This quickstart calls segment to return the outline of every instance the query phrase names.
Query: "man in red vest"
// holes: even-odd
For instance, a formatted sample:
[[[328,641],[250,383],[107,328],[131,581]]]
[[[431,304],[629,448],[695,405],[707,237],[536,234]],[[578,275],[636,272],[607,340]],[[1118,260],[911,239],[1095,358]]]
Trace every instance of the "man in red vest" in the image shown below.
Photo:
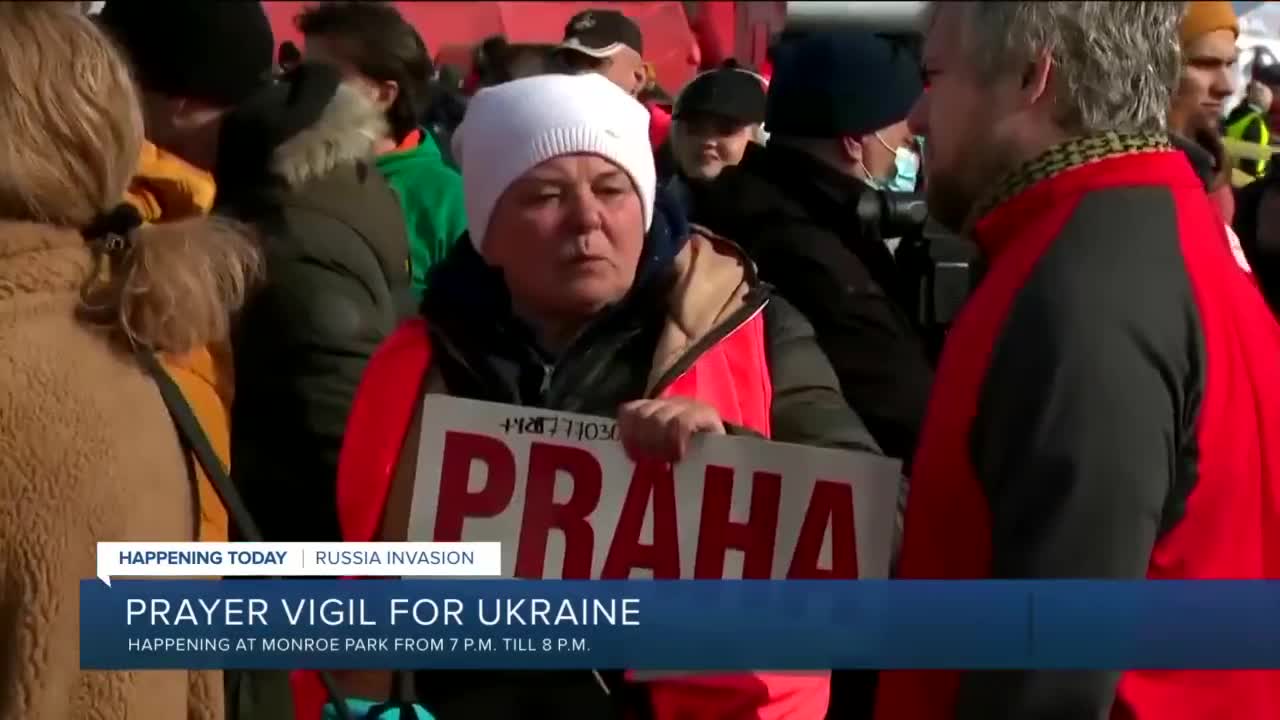
[[[1171,147],[1165,132],[1170,90],[1178,80],[1179,3],[979,3],[935,4],[927,29],[923,70],[931,86],[908,118],[915,132],[926,137],[927,202],[938,221],[971,235],[986,255],[987,271],[948,335],[915,459],[899,571],[907,579],[1255,579],[1280,577],[1280,330],[1259,293],[1232,259],[1221,223],[1184,155]],[[1084,669],[1068,672],[886,672],[881,675],[877,712],[879,720],[1026,720],[1051,717],[1132,720],[1280,717],[1280,673],[1257,671],[1114,671]]]

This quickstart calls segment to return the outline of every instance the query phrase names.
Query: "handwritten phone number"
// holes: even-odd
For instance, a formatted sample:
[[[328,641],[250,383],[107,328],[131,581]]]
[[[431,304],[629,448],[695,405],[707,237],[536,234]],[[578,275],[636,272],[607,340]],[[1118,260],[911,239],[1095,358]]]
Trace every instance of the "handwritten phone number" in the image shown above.
[[[618,432],[616,423],[606,419],[585,421],[553,416],[526,416],[509,418],[499,423],[502,430],[509,434],[539,435],[577,441],[618,441]]]
[[[392,642],[392,649],[396,651],[424,652],[478,652],[483,653],[494,652],[517,653],[584,653],[589,651],[589,645],[584,638],[531,638],[527,637],[515,638],[506,637],[496,638],[463,638],[453,637],[445,638],[435,637],[433,638],[395,638]]]

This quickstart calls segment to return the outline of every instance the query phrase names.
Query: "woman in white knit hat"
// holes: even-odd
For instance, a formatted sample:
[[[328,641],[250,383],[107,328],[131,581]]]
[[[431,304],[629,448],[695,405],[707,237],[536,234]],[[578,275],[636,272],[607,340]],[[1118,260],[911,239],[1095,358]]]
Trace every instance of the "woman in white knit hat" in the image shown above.
[[[404,539],[426,392],[618,418],[621,439],[633,457],[678,461],[695,433],[745,432],[789,442],[862,450],[876,448],[863,425],[842,399],[834,373],[801,315],[762,284],[736,246],[686,225],[681,214],[656,195],[646,109],[599,75],[543,75],[488,88],[476,95],[454,141],[464,180],[470,235],[433,274],[419,319],[401,328],[371,360],[352,411],[339,475],[339,505],[346,540]],[[826,676],[751,674],[636,685],[625,681],[622,672],[421,672],[416,679],[417,700],[439,720],[490,718],[539,720],[613,718],[637,697],[659,717],[823,718],[829,686]]]

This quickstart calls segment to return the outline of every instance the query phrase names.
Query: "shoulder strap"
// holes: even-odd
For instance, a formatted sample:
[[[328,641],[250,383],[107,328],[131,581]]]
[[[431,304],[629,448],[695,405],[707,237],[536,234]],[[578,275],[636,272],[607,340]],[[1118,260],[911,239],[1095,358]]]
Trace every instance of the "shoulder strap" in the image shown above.
[[[183,444],[195,457],[225,506],[229,516],[244,538],[253,542],[261,542],[263,538],[237,491],[233,486],[226,469],[217,455],[180,389],[160,364],[155,355],[151,351],[139,349],[136,354],[143,368],[150,374],[157,384],[165,404],[176,426]]]
[[[148,349],[138,348],[135,355],[142,367],[155,381],[168,411],[177,429],[181,443],[194,456],[215,489],[227,510],[228,515],[243,537],[252,542],[261,542],[263,538],[221,461],[218,457],[181,390],[161,365],[154,353]],[[351,720],[347,704],[331,674],[321,671],[320,676],[340,720]]]

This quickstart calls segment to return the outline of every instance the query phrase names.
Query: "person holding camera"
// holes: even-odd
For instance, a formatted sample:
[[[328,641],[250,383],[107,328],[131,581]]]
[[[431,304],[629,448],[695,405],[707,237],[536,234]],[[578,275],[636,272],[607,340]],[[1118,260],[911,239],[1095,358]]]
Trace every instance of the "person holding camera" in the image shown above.
[[[923,343],[906,308],[908,290],[882,237],[869,237],[856,209],[865,195],[885,188],[900,174],[914,174],[913,138],[904,121],[921,90],[918,65],[906,50],[875,34],[856,32],[828,32],[804,36],[779,46],[768,93],[764,125],[770,134],[767,145],[748,144],[739,165],[725,167],[714,181],[696,184],[692,201],[692,220],[743,245],[756,262],[762,277],[799,308],[816,328],[818,341],[835,366],[846,399],[859,414],[886,455],[910,459],[925,408],[933,373]]]
[[[914,174],[913,138],[904,121],[922,90],[918,64],[907,50],[871,33],[841,31],[812,34],[785,42],[777,48],[763,122],[769,136],[766,145],[748,143],[739,164],[724,167],[713,181],[688,183],[692,221],[741,244],[758,266],[760,276],[799,309],[814,327],[818,343],[834,366],[846,401],[858,413],[884,454],[910,462],[925,412],[933,374],[925,344],[909,310],[912,293],[880,232],[860,220],[859,205],[867,194],[881,192],[900,175]],[[868,716],[874,696],[875,673],[837,670],[833,673],[829,718],[862,718]]]

